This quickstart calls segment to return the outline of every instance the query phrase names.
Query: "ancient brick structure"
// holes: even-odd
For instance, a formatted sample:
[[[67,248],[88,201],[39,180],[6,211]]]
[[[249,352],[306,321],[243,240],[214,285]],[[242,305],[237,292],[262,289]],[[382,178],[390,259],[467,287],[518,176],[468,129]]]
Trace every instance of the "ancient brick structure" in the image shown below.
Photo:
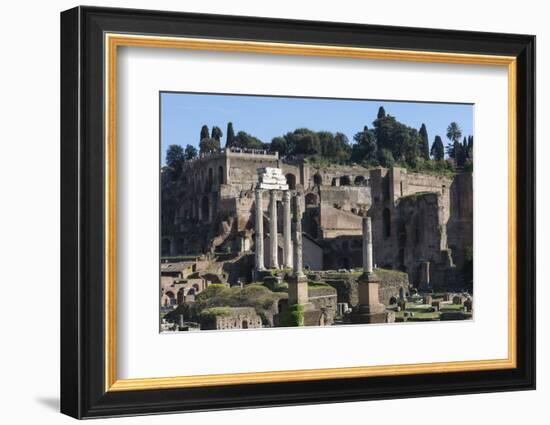
[[[362,216],[368,213],[372,220],[374,266],[407,272],[411,285],[422,287],[462,286],[462,267],[473,244],[473,202],[471,173],[460,173],[451,177],[414,173],[402,168],[381,168],[367,169],[358,165],[320,167],[301,158],[279,158],[278,154],[265,151],[237,149],[226,149],[185,163],[184,171],[176,190],[163,197],[162,240],[161,248],[163,256],[228,252],[251,256],[255,251],[255,221],[262,218],[264,233],[270,228],[270,194],[266,191],[255,193],[259,168],[280,168],[285,176],[290,191],[301,194],[303,216],[304,268],[330,270],[361,268],[362,256]],[[277,210],[278,248],[278,264],[285,264],[284,239],[286,196],[280,191],[275,193],[272,205]],[[264,244],[264,255],[267,260],[270,256],[269,247]],[[262,212],[255,211],[259,198]],[[307,258],[315,259],[308,264]]]

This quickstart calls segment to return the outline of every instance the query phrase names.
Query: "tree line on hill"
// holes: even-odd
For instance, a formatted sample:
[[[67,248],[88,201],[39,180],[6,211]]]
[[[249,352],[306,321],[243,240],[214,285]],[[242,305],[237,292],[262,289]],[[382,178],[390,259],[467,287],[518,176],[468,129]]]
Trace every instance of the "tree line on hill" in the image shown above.
[[[315,162],[344,164],[357,163],[367,167],[374,167],[378,166],[389,167],[396,165],[419,171],[454,172],[457,168],[471,170],[473,162],[473,136],[463,136],[460,126],[455,122],[450,122],[445,135],[450,142],[445,146],[441,137],[436,135],[430,147],[428,133],[425,123],[418,130],[400,122],[380,107],[377,116],[370,129],[367,125],[354,135],[352,144],[346,135],[339,132],[315,131],[305,128],[300,128],[272,139],[270,143],[266,143],[242,130],[235,134],[232,122],[228,122],[225,140],[225,148],[260,149],[278,153],[282,157],[290,157],[303,156]],[[200,132],[199,150],[189,144],[184,148],[179,145],[169,145],[166,155],[166,165],[174,170],[181,170],[184,162],[197,157],[199,153],[212,153],[220,150],[223,136],[222,130],[216,125],[210,131],[207,125],[203,125]]]

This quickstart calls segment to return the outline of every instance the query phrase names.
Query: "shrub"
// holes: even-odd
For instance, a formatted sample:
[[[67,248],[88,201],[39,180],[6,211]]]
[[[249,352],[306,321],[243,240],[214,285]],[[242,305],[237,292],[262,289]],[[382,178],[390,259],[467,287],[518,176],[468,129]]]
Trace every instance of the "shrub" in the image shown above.
[[[295,304],[291,306],[286,310],[282,322],[283,326],[287,327],[304,326],[304,306],[300,304]]]

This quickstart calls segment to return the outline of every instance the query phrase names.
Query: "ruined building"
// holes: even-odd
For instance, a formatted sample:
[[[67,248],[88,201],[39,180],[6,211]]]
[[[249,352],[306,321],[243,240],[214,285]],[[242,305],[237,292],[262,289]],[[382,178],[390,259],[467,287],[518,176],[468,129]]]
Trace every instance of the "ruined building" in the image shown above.
[[[402,168],[378,168],[368,169],[358,165],[334,165],[321,167],[302,158],[279,158],[278,153],[231,148],[200,157],[185,163],[182,175],[176,184],[162,194],[162,231],[161,250],[163,256],[193,255],[222,253],[240,258],[253,257],[255,250],[255,190],[258,180],[257,169],[270,167],[282,169],[290,191],[300,191],[303,204],[303,262],[306,269],[319,270],[360,268],[362,260],[362,217],[368,214],[372,220],[374,263],[377,267],[405,271],[415,287],[461,287],[464,283],[462,269],[473,244],[473,225],[472,173],[460,173],[451,177],[414,173]],[[278,264],[285,264],[283,257],[283,200],[277,198],[278,236]],[[262,201],[263,229],[269,229],[268,193]],[[242,270],[231,275],[231,279],[250,281],[252,275]],[[266,264],[271,253],[266,242]]]

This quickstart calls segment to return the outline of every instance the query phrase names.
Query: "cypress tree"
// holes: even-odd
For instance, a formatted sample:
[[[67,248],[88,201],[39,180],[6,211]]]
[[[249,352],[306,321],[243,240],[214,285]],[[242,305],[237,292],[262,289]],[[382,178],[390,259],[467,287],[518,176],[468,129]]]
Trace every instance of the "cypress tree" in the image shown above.
[[[381,119],[386,117],[386,113],[384,107],[382,106],[380,106],[378,111],[377,118],[377,119]]]
[[[235,135],[232,122],[229,122],[227,126],[226,141],[226,147],[229,147],[233,146],[235,138]]]
[[[419,150],[420,156],[424,159],[429,160],[430,158],[430,152],[428,135],[426,127],[424,123],[423,122],[419,131],[420,141]]]
[[[211,138],[219,142],[220,142],[221,138],[223,135],[223,134],[220,128],[216,126],[212,127]]]
[[[436,135],[433,143],[431,149],[431,154],[434,160],[439,161],[443,160],[444,158],[444,146],[441,137],[438,135]]]
[[[209,130],[207,125],[203,125],[201,129],[200,136],[200,140],[206,139],[210,138],[210,135]]]

